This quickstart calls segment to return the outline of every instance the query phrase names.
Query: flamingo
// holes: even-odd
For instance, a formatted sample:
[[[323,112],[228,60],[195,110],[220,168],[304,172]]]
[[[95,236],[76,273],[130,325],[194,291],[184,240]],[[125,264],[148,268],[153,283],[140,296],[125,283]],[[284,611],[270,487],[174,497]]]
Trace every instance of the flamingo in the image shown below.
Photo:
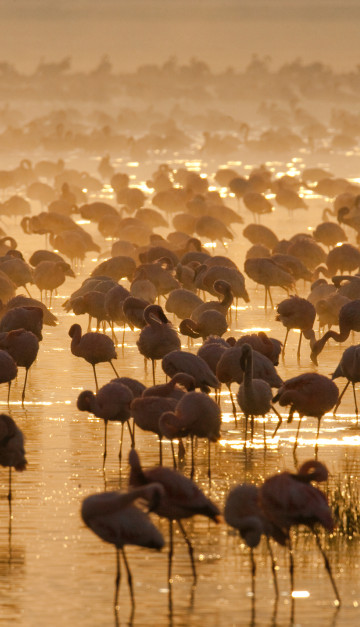
[[[117,358],[113,341],[106,335],[94,332],[89,332],[83,335],[82,334],[81,325],[74,323],[69,330],[69,335],[71,338],[71,352],[76,356],[84,358],[87,362],[91,364],[93,369],[96,387],[96,391],[98,391],[98,384],[95,367],[96,363],[109,362],[117,378],[118,374],[111,360]]]
[[[254,485],[246,484],[242,484],[234,487],[227,496],[225,504],[224,513],[225,520],[227,524],[238,530],[240,535],[250,549],[253,602],[255,597],[255,581],[256,567],[254,555],[254,549],[259,545],[262,535],[265,535],[270,556],[276,599],[279,593],[276,572],[276,566],[270,542],[270,538],[274,539],[280,545],[285,546],[289,534],[270,522],[265,516],[259,505],[259,488]]]
[[[228,325],[224,314],[214,309],[207,309],[200,314],[196,322],[190,318],[186,318],[182,320],[179,326],[179,330],[182,335],[187,335],[188,337],[197,338],[202,337],[203,340],[211,335],[215,335],[221,337],[228,329]]]
[[[270,288],[272,286],[279,286],[287,291],[293,287],[295,282],[293,276],[284,270],[271,259],[264,257],[262,258],[246,259],[244,266],[245,273],[254,281],[259,284],[264,285],[265,289],[265,311],[267,308],[267,296],[269,293],[269,297],[272,308],[273,304]]]
[[[210,442],[216,442],[220,439],[221,412],[219,406],[207,395],[201,392],[192,391],[185,394],[178,403],[174,412],[166,412],[160,417],[159,426],[161,433],[171,440],[182,436],[191,435],[191,478],[193,478],[194,472],[194,448],[193,444],[194,436],[208,439],[208,473],[209,481],[211,478],[210,455]]]
[[[140,498],[147,500],[150,511],[164,495],[164,488],[156,482],[127,492],[104,492],[88,496],[82,501],[81,516],[85,524],[98,536],[104,541],[114,545],[116,549],[116,558],[117,570],[115,584],[114,608],[117,609],[120,584],[120,550],[122,554],[127,574],[132,606],[134,609],[135,603],[131,573],[125,553],[124,546],[130,544],[160,550],[164,547],[163,536],[150,520],[147,515],[133,503]]]
[[[246,445],[248,417],[251,416],[251,440],[253,439],[254,421],[254,416],[265,416],[270,410],[270,408],[274,409],[272,405],[272,391],[269,383],[260,378],[253,378],[253,350],[250,344],[243,344],[241,349],[240,366],[244,373],[244,378],[238,390],[237,398],[239,405],[245,416],[245,445]],[[265,421],[264,423],[264,442],[265,440]]]
[[[311,359],[316,366],[317,364],[317,357],[323,349],[328,339],[332,338],[338,342],[344,342],[349,336],[351,330],[356,331],[360,331],[360,298],[347,303],[340,309],[339,316],[339,333],[331,330],[327,331],[324,336],[312,345]]]
[[[24,442],[24,437],[22,432],[11,417],[5,414],[0,414],[0,465],[9,468],[9,474],[8,479],[9,487],[8,491],[9,513],[9,531],[11,531],[11,512],[12,490],[12,477],[11,472],[13,466],[16,471],[23,471],[26,469],[27,461],[25,457]]]
[[[303,334],[305,338],[310,340],[311,344],[315,342],[315,334],[312,328],[315,320],[316,314],[315,307],[307,300],[294,295],[289,298],[282,301],[277,308],[278,315],[276,316],[276,320],[281,322],[287,328],[282,350],[283,356],[285,353],[285,348],[288,335],[290,329],[300,329],[300,335],[297,353],[298,359],[300,356],[300,347]]]
[[[37,356],[39,348],[39,341],[35,334],[24,329],[17,329],[4,334],[0,334],[0,348],[6,350],[13,359],[18,367],[24,367],[26,370],[22,394],[22,405],[24,405],[26,384],[29,370]]]
[[[192,480],[182,475],[178,471],[165,467],[154,467],[143,471],[139,456],[134,448],[129,452],[129,461],[131,469],[129,482],[131,486],[137,487],[150,484],[154,482],[161,484],[164,489],[165,493],[156,506],[152,508],[155,513],[169,520],[170,543],[168,560],[168,582],[172,582],[171,576],[173,551],[173,529],[172,522],[176,520],[187,544],[191,563],[194,585],[197,579],[193,547],[182,524],[182,519],[191,517],[197,514],[204,515],[217,523],[220,522],[220,513],[218,507],[209,499],[205,495]]]
[[[218,379],[211,370],[207,363],[200,357],[189,352],[180,350],[174,350],[166,355],[162,361],[162,368],[166,375],[172,377],[180,372],[184,372],[192,376],[195,380],[195,386],[204,392],[208,393],[211,387],[216,389],[220,388],[220,383]]]
[[[329,411],[337,403],[338,397],[338,389],[332,380],[323,375],[312,372],[308,372],[289,379],[284,382],[273,399],[273,403],[278,401],[281,406],[291,405],[288,418],[288,423],[292,422],[294,411],[299,413],[299,422],[295,441],[294,450],[296,449],[298,436],[301,424],[302,417],[306,415],[317,417],[318,423],[316,442],[318,439],[321,419],[325,413]],[[281,416],[273,435],[274,437],[282,421]],[[317,452],[317,443],[315,449]]]
[[[161,359],[170,352],[181,348],[181,343],[178,334],[172,327],[168,325],[168,321],[162,309],[159,305],[152,304],[147,306],[144,311],[144,318],[146,325],[140,333],[137,345],[140,353],[152,361],[153,383],[155,386],[155,360]]]
[[[0,350],[0,383],[8,383],[8,393],[7,402],[9,406],[11,384],[12,380],[16,378],[18,370],[16,363],[12,356],[8,352],[4,350]]]
[[[122,423],[121,436],[119,454],[119,462],[121,465],[121,458],[123,438],[123,429],[125,421],[128,427],[131,439],[133,444],[133,436],[129,422],[129,419],[131,415],[130,406],[134,397],[131,391],[127,386],[120,383],[115,381],[108,383],[100,388],[95,395],[89,390],[85,390],[80,393],[77,400],[77,408],[81,411],[92,412],[95,416],[103,419],[105,428],[104,437],[103,471],[105,468],[105,462],[107,454],[107,431],[108,421],[116,421]]]
[[[349,346],[344,352],[336,369],[332,375],[332,380],[333,380],[339,377],[346,377],[347,382],[339,397],[333,412],[335,414],[341,402],[343,396],[350,383],[352,383],[356,417],[358,422],[358,409],[355,390],[355,383],[360,382],[360,345]]]
[[[170,397],[154,396],[144,396],[139,398],[134,399],[131,404],[131,413],[134,419],[134,423],[141,429],[145,431],[149,431],[156,434],[159,439],[159,462],[162,466],[162,440],[163,434],[160,429],[159,422],[161,415],[165,412],[174,411],[179,399]],[[173,447],[172,449],[174,461],[175,460]]]
[[[333,530],[334,525],[332,513],[325,496],[319,489],[313,486],[311,482],[322,482],[328,479],[328,471],[325,465],[318,461],[310,460],[302,464],[297,474],[286,472],[278,473],[266,479],[260,489],[260,505],[267,519],[288,536],[288,544],[290,555],[291,590],[294,590],[294,569],[290,535],[289,534],[291,527],[302,524],[308,526],[315,535],[317,545],[323,557],[325,566],[335,593],[337,605],[340,606],[340,598],[327,556],[321,544],[315,525],[319,524],[329,531]]]

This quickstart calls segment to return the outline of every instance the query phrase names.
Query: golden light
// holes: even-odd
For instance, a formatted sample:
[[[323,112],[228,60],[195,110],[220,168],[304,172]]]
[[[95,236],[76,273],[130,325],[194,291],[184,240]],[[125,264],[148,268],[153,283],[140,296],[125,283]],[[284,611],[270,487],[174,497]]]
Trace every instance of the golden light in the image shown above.
[[[293,597],[291,598],[309,598],[310,596],[310,592],[305,590],[304,591],[300,591],[300,590],[298,591],[293,591],[291,596]]]

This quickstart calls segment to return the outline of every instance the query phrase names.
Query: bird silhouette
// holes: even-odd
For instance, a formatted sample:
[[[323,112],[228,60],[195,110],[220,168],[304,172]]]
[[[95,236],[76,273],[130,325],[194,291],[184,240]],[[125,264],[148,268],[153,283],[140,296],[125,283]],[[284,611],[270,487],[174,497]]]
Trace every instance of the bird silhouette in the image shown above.
[[[69,328],[69,335],[71,338],[71,352],[76,356],[81,357],[91,364],[93,369],[96,387],[96,391],[98,391],[98,383],[96,374],[95,365],[102,362],[109,362],[117,377],[119,376],[111,360],[117,358],[113,341],[108,336],[94,332],[90,332],[83,335],[80,325],[75,323]]]
[[[7,332],[9,333],[0,333],[0,348],[7,351],[14,360],[18,367],[24,367],[26,371],[22,393],[22,405],[24,405],[26,384],[29,370],[37,356],[39,348],[39,341],[35,334],[24,329],[17,329]]]
[[[360,331],[360,299],[354,300],[347,303],[340,309],[339,316],[339,333],[331,330],[327,331],[322,338],[321,338],[312,345],[311,359],[316,366],[317,364],[317,357],[323,349],[327,341],[331,338],[338,342],[344,342],[349,336],[351,330],[356,331]]]
[[[285,381],[273,399],[273,403],[278,401],[281,406],[291,405],[288,418],[288,423],[292,422],[294,413],[298,411],[299,417],[299,422],[295,441],[294,450],[296,448],[301,422],[303,416],[312,416],[318,418],[318,426],[317,430],[316,441],[318,440],[321,419],[325,413],[331,410],[338,400],[338,389],[332,380],[323,375],[312,372],[308,372],[299,375]],[[274,432],[273,438],[282,422],[281,416]],[[315,449],[317,453],[317,442]]]
[[[11,505],[12,499],[12,467],[17,471],[23,471],[26,469],[27,461],[25,457],[24,441],[24,437],[22,432],[11,417],[5,414],[0,414],[0,465],[9,468],[8,483],[9,521],[9,534],[11,531],[11,513],[12,509]]]
[[[122,554],[127,574],[132,606],[135,606],[132,576],[125,553],[124,546],[130,544],[160,550],[164,545],[164,540],[162,535],[152,523],[146,513],[134,504],[137,499],[144,499],[148,502],[150,510],[155,506],[165,493],[161,485],[153,483],[134,489],[129,492],[104,492],[88,496],[83,500],[81,508],[81,516],[85,524],[98,536],[103,540],[115,546],[117,569],[115,584],[114,609],[117,609],[120,584],[120,550]]]
[[[360,345],[354,345],[356,346],[351,346],[344,350],[343,354],[337,367],[332,375],[332,380],[341,377],[347,378],[347,382],[336,403],[333,413],[335,414],[340,404],[346,390],[351,382],[352,386],[357,423],[358,425],[358,409],[355,388],[355,383],[360,382]]]
[[[318,461],[310,460],[302,464],[297,474],[286,472],[278,473],[265,480],[260,489],[260,505],[268,520],[288,535],[292,526],[304,525],[308,526],[314,534],[333,588],[335,593],[338,606],[340,605],[340,598],[328,559],[321,544],[315,525],[319,524],[329,531],[333,531],[334,525],[333,517],[325,495],[317,488],[310,483],[327,481],[328,471],[325,465]],[[291,591],[294,591],[294,568],[290,536],[289,534],[288,541],[290,560]]]
[[[283,342],[282,354],[285,355],[285,348],[288,335],[290,329],[300,329],[300,335],[297,352],[298,359],[300,356],[300,351],[302,336],[310,340],[311,344],[315,342],[315,334],[313,330],[313,326],[316,315],[315,307],[307,300],[294,295],[289,298],[282,301],[277,307],[278,316],[276,316],[276,320],[281,322],[286,328],[286,333],[284,343]]]
[[[104,420],[104,440],[103,469],[104,471],[107,452],[107,431],[108,421],[112,421],[121,422],[122,425],[119,454],[119,462],[121,466],[121,458],[123,438],[123,429],[125,421],[128,426],[131,439],[133,444],[133,437],[129,421],[131,415],[130,406],[133,399],[133,394],[129,388],[125,385],[115,381],[106,384],[99,389],[95,396],[91,390],[85,390],[80,393],[77,400],[77,408],[81,411],[87,411]]]
[[[192,545],[181,522],[185,518],[189,518],[197,514],[205,516],[216,522],[220,521],[218,507],[209,499],[205,495],[192,480],[182,475],[178,471],[165,467],[156,467],[144,470],[141,465],[139,456],[135,449],[131,449],[129,456],[129,462],[131,468],[129,482],[131,486],[137,487],[150,484],[154,482],[161,484],[164,489],[165,493],[156,506],[151,509],[160,516],[169,519],[170,540],[168,570],[168,582],[173,582],[171,577],[173,550],[173,520],[177,522],[187,544],[191,563],[194,584],[197,578]]]

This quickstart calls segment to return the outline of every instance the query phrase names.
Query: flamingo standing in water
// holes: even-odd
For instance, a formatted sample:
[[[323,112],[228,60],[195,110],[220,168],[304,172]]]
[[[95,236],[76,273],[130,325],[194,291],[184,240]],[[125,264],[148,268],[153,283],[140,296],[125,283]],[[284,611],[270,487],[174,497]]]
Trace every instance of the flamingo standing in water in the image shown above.
[[[95,367],[96,363],[109,362],[117,378],[119,376],[112,362],[112,359],[116,359],[117,357],[113,341],[107,336],[103,334],[94,332],[89,332],[83,335],[79,324],[73,324],[69,331],[69,335],[72,339],[71,344],[71,352],[76,356],[84,358],[89,363],[92,365],[93,369],[96,387],[96,391],[98,391],[98,384]]]
[[[24,442],[24,437],[22,432],[11,417],[5,414],[0,414],[0,465],[9,468],[9,487],[8,491],[9,513],[9,531],[11,531],[11,512],[12,490],[12,474],[11,476],[12,467],[14,467],[16,471],[23,471],[26,469],[27,461],[25,457]]]
[[[18,367],[24,367],[26,370],[22,394],[22,406],[24,405],[26,384],[29,370],[37,356],[39,348],[39,341],[35,334],[30,331],[27,331],[23,329],[17,329],[0,335],[0,348],[6,350],[13,359]]]
[[[290,537],[289,533],[292,526],[305,525],[309,527],[315,536],[318,547],[323,557],[325,566],[335,593],[337,605],[340,606],[340,598],[327,556],[321,544],[315,525],[319,524],[329,531],[333,531],[334,523],[331,510],[327,502],[326,496],[317,488],[310,483],[327,481],[328,471],[325,465],[318,461],[310,460],[302,464],[297,474],[286,472],[278,473],[265,480],[260,489],[260,505],[267,519],[287,536],[290,555],[290,567],[291,591],[294,591],[294,568]]]
[[[280,303],[277,308],[278,315],[276,316],[276,320],[281,322],[286,328],[286,332],[285,339],[283,344],[282,353],[284,356],[286,343],[290,329],[300,329],[300,335],[297,353],[298,359],[300,356],[300,351],[302,336],[310,340],[311,344],[315,342],[315,334],[313,330],[313,326],[316,316],[316,312],[315,308],[308,300],[299,297],[295,295],[296,296],[291,296]]]
[[[136,449],[131,449],[129,456],[129,461],[131,468],[129,481],[131,486],[137,487],[150,484],[154,482],[161,484],[164,489],[165,493],[156,506],[152,508],[155,513],[169,520],[170,542],[168,568],[168,582],[172,581],[171,577],[173,550],[173,520],[177,522],[187,544],[191,563],[194,583],[196,583],[197,578],[192,545],[181,522],[185,518],[189,518],[197,514],[204,515],[216,522],[220,522],[219,509],[197,486],[192,480],[182,475],[178,471],[165,467],[154,467],[143,471]]]
[[[351,330],[356,331],[360,331],[360,299],[352,300],[344,305],[340,310],[339,315],[339,333],[332,330],[327,331],[322,338],[321,338],[312,345],[311,359],[316,366],[317,364],[317,357],[324,347],[327,341],[331,338],[338,342],[344,342],[349,336]]]
[[[105,428],[104,437],[103,470],[105,469],[105,462],[107,454],[107,429],[108,421],[116,421],[122,423],[121,436],[119,454],[119,462],[121,465],[121,459],[124,423],[127,423],[131,439],[133,445],[133,436],[129,422],[129,419],[131,415],[130,406],[133,399],[133,394],[127,386],[115,381],[102,386],[97,392],[95,396],[92,391],[86,390],[80,393],[77,400],[77,408],[81,411],[87,411],[93,413],[95,416],[103,419]]]
[[[145,358],[149,358],[152,362],[153,383],[155,386],[155,360],[161,359],[171,352],[181,348],[181,343],[177,332],[168,324],[169,322],[162,309],[159,305],[152,304],[147,306],[144,311],[144,319],[147,325],[141,330],[137,344],[139,351]]]
[[[354,345],[356,346],[351,346],[344,351],[340,361],[335,371],[332,375],[333,380],[339,377],[346,377],[347,382],[343,390],[339,396],[338,400],[334,409],[334,416],[340,404],[343,396],[350,383],[352,383],[356,417],[358,422],[358,409],[355,390],[355,383],[360,382],[360,345]]]
[[[138,499],[145,499],[149,504],[149,510],[153,509],[165,493],[161,485],[153,483],[133,490],[127,493],[111,492],[104,492],[88,496],[83,501],[81,509],[81,515],[84,522],[91,530],[103,540],[114,545],[116,549],[116,560],[117,570],[115,586],[114,606],[117,610],[120,584],[120,550],[122,554],[127,574],[132,606],[134,609],[135,603],[131,573],[125,553],[124,546],[130,544],[159,550],[163,548],[164,544],[163,536],[150,520],[147,515],[133,503]]]
[[[288,418],[288,423],[292,423],[294,412],[299,412],[299,422],[294,447],[294,451],[296,448],[301,422],[303,416],[315,416],[318,420],[318,424],[315,449],[316,453],[321,419],[325,413],[331,410],[338,400],[338,389],[332,380],[323,375],[312,372],[308,372],[289,379],[283,383],[278,392],[273,399],[274,403],[278,401],[281,406],[291,405]],[[274,437],[281,424],[282,420],[280,415],[279,421],[272,437]]]
[[[259,489],[255,485],[245,484],[241,484],[233,488],[229,493],[226,500],[224,512],[225,519],[228,524],[238,530],[240,535],[250,549],[251,565],[253,603],[255,598],[255,585],[256,565],[254,555],[254,549],[259,545],[262,535],[265,535],[271,560],[273,578],[276,597],[277,599],[279,593],[276,572],[276,566],[269,539],[272,538],[280,545],[285,546],[288,534],[271,523],[265,516],[259,505]]]

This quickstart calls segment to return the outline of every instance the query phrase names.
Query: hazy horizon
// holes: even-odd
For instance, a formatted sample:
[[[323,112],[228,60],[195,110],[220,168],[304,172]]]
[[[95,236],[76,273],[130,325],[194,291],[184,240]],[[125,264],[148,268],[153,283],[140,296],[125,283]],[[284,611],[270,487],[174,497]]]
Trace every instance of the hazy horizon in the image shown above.
[[[144,63],[160,63],[175,54],[181,63],[194,56],[206,61],[215,71],[231,65],[237,68],[245,67],[254,53],[271,56],[274,66],[300,57],[306,62],[319,60],[338,69],[353,68],[360,60],[356,44],[360,14],[360,4],[355,0],[317,0],[316,4],[308,0],[274,0],[270,3],[262,0],[121,0],[62,0],[61,4],[46,0],[2,0],[0,8],[1,59],[13,63],[20,71],[32,71],[41,59],[56,61],[70,54],[74,70],[94,68],[102,54],[109,54],[115,70],[131,70]]]

